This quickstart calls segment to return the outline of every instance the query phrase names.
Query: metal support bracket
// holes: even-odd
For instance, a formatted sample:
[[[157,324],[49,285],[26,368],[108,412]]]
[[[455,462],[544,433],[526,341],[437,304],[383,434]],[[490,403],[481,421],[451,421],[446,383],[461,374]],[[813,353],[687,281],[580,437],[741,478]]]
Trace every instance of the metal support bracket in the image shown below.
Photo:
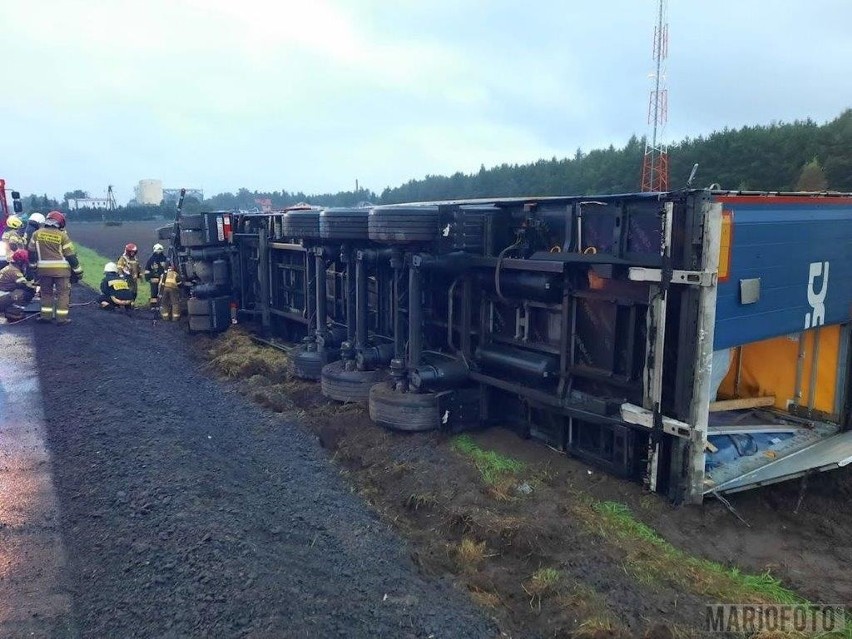
[[[670,282],[674,284],[690,285],[704,287],[714,286],[717,282],[717,273],[705,271],[673,270],[671,276]],[[628,277],[631,281],[648,282],[662,282],[662,270],[643,267],[630,267]]]
[[[627,423],[646,427],[650,430],[655,429],[655,412],[630,403],[625,403],[621,405],[621,419]],[[666,416],[662,416],[662,431],[670,435],[686,439],[689,439],[691,434],[691,427],[686,423]]]

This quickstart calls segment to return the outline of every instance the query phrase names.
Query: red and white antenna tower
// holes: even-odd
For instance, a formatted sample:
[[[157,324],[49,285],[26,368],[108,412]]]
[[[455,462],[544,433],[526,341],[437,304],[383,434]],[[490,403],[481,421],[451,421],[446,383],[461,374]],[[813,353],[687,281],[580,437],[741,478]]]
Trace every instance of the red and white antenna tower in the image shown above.
[[[668,190],[668,155],[667,146],[664,141],[664,130],[667,122],[668,104],[668,90],[666,84],[666,70],[665,65],[668,54],[667,0],[659,0],[658,17],[655,27],[653,47],[653,59],[656,70],[650,75],[654,85],[650,93],[648,115],[649,135],[646,139],[643,162],[641,188],[642,192],[656,192]]]

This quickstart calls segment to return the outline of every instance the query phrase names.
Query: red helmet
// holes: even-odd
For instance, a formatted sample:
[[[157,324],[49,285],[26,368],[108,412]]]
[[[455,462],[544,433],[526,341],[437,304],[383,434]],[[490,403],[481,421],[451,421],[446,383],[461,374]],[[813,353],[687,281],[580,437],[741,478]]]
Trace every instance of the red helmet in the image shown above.
[[[66,220],[64,215],[60,212],[55,210],[48,213],[46,217],[45,225],[56,226],[61,229],[65,228],[66,224]]]
[[[128,243],[125,247],[125,252],[129,255],[133,256],[134,255],[138,252],[138,247],[133,243]]]
[[[10,261],[13,263],[23,265],[29,265],[29,255],[27,250],[23,249],[18,249],[12,253]]]

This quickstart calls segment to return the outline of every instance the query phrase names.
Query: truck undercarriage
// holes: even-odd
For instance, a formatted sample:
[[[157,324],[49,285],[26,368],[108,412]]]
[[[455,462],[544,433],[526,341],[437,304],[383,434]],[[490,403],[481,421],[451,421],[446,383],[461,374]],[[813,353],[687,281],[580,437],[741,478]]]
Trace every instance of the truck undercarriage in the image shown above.
[[[747,194],[698,190],[667,193],[451,201],[325,209],[303,206],[268,214],[217,212],[182,217],[160,237],[172,237],[171,255],[189,284],[190,330],[220,331],[235,321],[252,322],[260,332],[300,344],[292,352],[294,375],[319,381],[323,394],[335,400],[367,403],[374,422],[399,431],[443,429],[449,433],[492,425],[511,428],[679,501],[700,502],[705,494],[719,494],[844,465],[851,461],[849,324],[852,295],[852,262],[845,249],[852,238],[852,197],[809,194]]]

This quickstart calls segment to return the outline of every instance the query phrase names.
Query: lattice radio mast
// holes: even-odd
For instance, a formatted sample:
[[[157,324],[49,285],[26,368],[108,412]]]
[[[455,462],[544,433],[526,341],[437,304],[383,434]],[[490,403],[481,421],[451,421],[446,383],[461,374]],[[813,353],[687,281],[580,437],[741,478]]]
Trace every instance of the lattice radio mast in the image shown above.
[[[655,69],[651,76],[653,84],[650,94],[648,114],[649,134],[646,138],[643,162],[641,188],[642,192],[655,192],[668,190],[669,179],[667,146],[664,140],[664,131],[667,120],[668,106],[667,102],[668,92],[666,78],[666,62],[668,51],[667,0],[659,0],[658,17],[655,27],[653,47],[653,58]]]

